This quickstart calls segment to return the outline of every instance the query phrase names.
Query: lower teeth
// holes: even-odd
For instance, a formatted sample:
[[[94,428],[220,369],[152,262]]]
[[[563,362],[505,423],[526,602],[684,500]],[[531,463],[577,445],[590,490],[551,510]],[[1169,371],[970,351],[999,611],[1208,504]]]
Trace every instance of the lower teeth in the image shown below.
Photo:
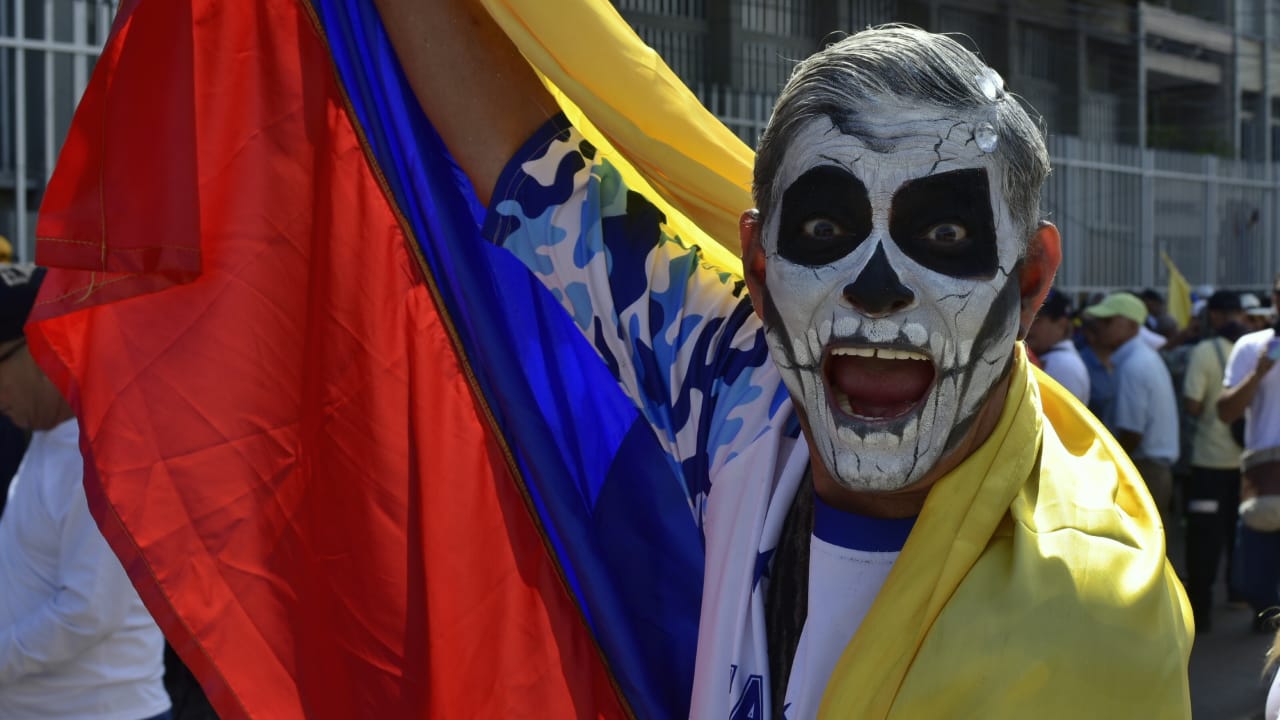
[[[840,393],[836,398],[837,406],[845,413],[851,416],[855,414],[853,410],[851,402],[848,396]]]

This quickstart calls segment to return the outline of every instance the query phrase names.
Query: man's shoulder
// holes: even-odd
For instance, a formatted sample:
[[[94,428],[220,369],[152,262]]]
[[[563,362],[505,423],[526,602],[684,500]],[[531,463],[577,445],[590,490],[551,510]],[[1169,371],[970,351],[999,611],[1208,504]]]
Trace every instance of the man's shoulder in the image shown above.
[[[1042,433],[1040,470],[1034,504],[1048,503],[1045,509],[1035,511],[1038,517],[1078,530],[1087,535],[1113,538],[1113,533],[1134,531],[1126,524],[1114,524],[1114,510],[1137,518],[1153,510],[1127,492],[1143,484],[1130,464],[1124,451],[1094,415],[1081,407],[1046,407],[1044,429]],[[1101,515],[1093,511],[1109,511]]]
[[[80,483],[83,475],[83,463],[79,448],[79,427],[75,419],[70,419],[48,430],[34,432],[27,452],[27,456],[20,471],[34,477],[43,486],[49,487],[55,485],[60,488]]]
[[[1270,340],[1275,337],[1275,331],[1271,328],[1267,328],[1262,330],[1246,334],[1236,340],[1235,347],[1243,349],[1249,349],[1263,346]]]
[[[1129,377],[1150,375],[1157,365],[1167,373],[1167,368],[1158,351],[1152,348],[1139,338],[1135,337],[1124,345],[1117,353],[1119,357],[1115,359],[1115,373],[1118,379],[1122,380]]]
[[[1073,366],[1083,367],[1084,361],[1079,351],[1074,344],[1068,341],[1055,346],[1061,350],[1052,353],[1051,357],[1056,357],[1059,362],[1067,363]]]
[[[1187,364],[1188,368],[1200,365],[1206,362],[1212,357],[1216,355],[1215,345],[1219,339],[1215,337],[1205,339],[1198,342],[1192,347],[1188,354]]]
[[[1002,629],[1016,637],[1031,632],[1041,643],[1062,649],[1049,664],[1057,674],[1051,689],[1037,688],[1036,698],[1057,696],[1060,703],[1091,689],[1103,707],[1142,706],[1161,716],[1178,716],[1159,709],[1178,698],[1168,692],[1185,678],[1185,663],[1190,644],[1185,601],[1175,575],[1168,569],[1158,513],[1122,450],[1092,417],[1070,405],[1046,409],[1041,462],[1009,509],[1009,521],[984,552],[973,585],[955,594],[987,609],[1000,607]],[[947,629],[962,637],[972,623],[972,613],[951,612]],[[1106,665],[1109,690],[1098,695],[1097,667]],[[1001,576],[1000,590],[977,580]],[[1045,661],[1030,645],[1025,650],[1029,661]],[[1121,588],[1115,584],[1117,576],[1127,579]]]

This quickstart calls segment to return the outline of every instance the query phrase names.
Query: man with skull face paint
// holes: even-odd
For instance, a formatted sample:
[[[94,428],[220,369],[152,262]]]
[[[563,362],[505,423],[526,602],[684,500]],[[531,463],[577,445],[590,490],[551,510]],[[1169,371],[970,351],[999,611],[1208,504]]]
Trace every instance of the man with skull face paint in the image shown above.
[[[984,67],[978,80],[988,102],[966,109],[921,106],[920,101],[893,97],[883,74],[865,79],[884,86],[866,93],[867,109],[796,117],[790,139],[778,137],[786,130],[766,131],[757,168],[758,212],[744,217],[743,238],[750,290],[763,317],[774,355],[822,463],[815,475],[821,495],[825,471],[838,486],[855,493],[896,491],[937,475],[941,460],[966,440],[985,433],[978,420],[981,409],[1000,405],[1018,331],[1029,324],[1041,286],[1056,267],[1057,235],[1051,224],[1035,228],[1032,262],[1021,274],[1031,290],[1024,319],[1018,272],[1026,263],[1027,219],[1015,217],[994,179],[1005,175],[996,155],[999,139],[992,123],[1001,111],[1029,120],[1003,93],[999,77]],[[782,100],[829,81],[855,82],[831,72],[819,57],[802,64]],[[1032,154],[1034,184],[1048,171],[1046,158]],[[850,509],[881,500],[881,495],[848,497]],[[771,166],[773,142],[787,146],[775,172]],[[773,127],[791,120],[780,108]]]
[[[913,29],[889,28],[861,32],[803,61],[783,92],[756,156],[754,209],[741,218],[744,277],[714,266],[669,230],[654,205],[626,187],[614,166],[553,108],[553,101],[482,10],[464,3],[381,1],[379,9],[418,100],[489,208],[485,235],[514,252],[563,303],[650,424],[686,484],[692,513],[706,541],[706,567],[691,715],[699,718],[909,717],[1188,717],[1186,666],[1189,644],[1186,600],[1164,558],[1163,539],[1150,499],[1112,441],[1080,406],[1038,386],[1019,343],[1053,279],[1059,258],[1057,229],[1038,221],[1038,197],[1049,163],[1040,133],[994,72],[952,40]]]

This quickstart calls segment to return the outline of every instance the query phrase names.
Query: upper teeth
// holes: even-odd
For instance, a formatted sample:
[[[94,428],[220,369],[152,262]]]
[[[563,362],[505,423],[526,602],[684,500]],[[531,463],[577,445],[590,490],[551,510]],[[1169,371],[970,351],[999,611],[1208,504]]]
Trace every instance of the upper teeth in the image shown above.
[[[905,350],[877,347],[839,347],[831,349],[832,355],[847,355],[865,357],[874,357],[893,360],[912,360],[927,361],[928,357],[920,353]]]

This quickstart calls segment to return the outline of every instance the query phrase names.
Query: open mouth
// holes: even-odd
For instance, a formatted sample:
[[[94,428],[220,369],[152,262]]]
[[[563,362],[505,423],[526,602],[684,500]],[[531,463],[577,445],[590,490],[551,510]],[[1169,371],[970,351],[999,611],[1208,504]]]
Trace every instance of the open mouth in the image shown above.
[[[827,351],[823,367],[829,402],[834,410],[852,420],[894,421],[909,414],[923,402],[934,382],[936,373],[933,363],[926,355],[915,351],[892,348],[859,346],[855,347],[831,347]]]

